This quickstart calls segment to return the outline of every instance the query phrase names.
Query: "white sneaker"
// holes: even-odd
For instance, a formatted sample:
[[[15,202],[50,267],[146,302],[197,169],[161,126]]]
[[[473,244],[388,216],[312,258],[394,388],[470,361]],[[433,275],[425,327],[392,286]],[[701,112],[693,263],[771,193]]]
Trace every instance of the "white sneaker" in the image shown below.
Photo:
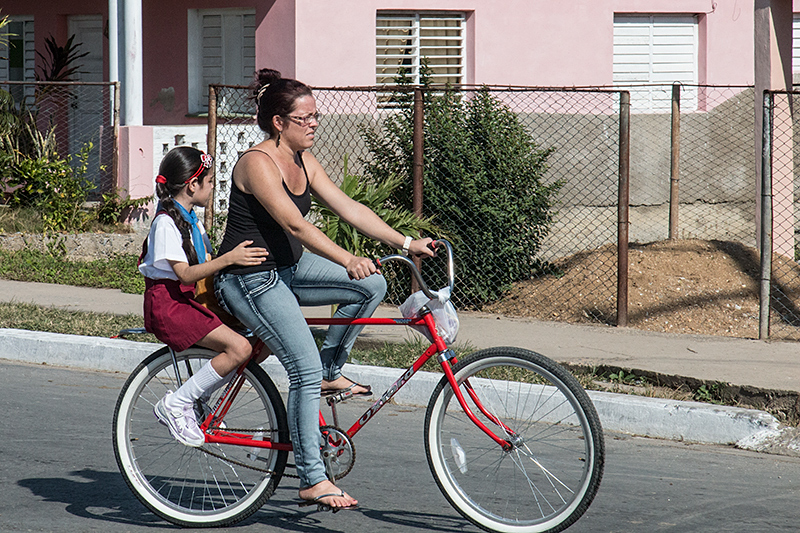
[[[198,447],[202,446],[205,442],[205,436],[198,426],[192,404],[188,404],[180,408],[174,409],[170,409],[166,406],[165,401],[173,392],[168,390],[165,396],[154,406],[154,414],[161,423],[168,427],[171,434],[178,441],[187,446]]]

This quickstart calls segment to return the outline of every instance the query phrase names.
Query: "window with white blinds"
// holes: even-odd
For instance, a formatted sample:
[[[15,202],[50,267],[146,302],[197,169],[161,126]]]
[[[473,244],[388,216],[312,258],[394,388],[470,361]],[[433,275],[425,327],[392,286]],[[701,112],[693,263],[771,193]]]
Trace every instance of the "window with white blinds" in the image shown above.
[[[465,82],[465,13],[430,14],[420,13],[384,13],[378,12],[376,20],[376,81],[378,85],[393,84],[397,75],[404,69],[408,77],[417,85],[420,81],[420,69],[422,58],[426,58],[432,83],[457,85]]]
[[[251,9],[221,9],[217,10],[189,10],[189,83],[190,111],[195,113],[207,111],[208,84],[248,85],[251,81],[255,67],[255,11]],[[225,102],[219,102],[222,113]]]
[[[697,84],[698,44],[697,18],[693,15],[618,15],[614,16],[613,55],[613,83],[622,87],[640,84],[662,84],[662,87],[642,88],[631,87],[631,109],[661,111],[671,108],[671,83],[678,82],[691,85]],[[693,104],[687,101],[687,108]]]

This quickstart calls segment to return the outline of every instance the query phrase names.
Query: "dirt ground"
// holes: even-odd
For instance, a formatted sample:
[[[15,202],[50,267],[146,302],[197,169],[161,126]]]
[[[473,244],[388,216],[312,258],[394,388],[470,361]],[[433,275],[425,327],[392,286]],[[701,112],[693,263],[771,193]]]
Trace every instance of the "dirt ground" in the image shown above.
[[[629,253],[629,311],[628,326],[650,331],[717,335],[757,339],[759,319],[759,282],[760,272],[758,251],[738,243],[724,241],[678,240],[631,246]],[[516,316],[581,323],[616,323],[616,246],[608,246],[589,252],[584,252],[553,262],[558,269],[557,274],[517,283],[504,300],[485,308],[488,312]],[[795,302],[800,302],[800,271],[794,261],[776,255],[773,259],[774,272],[781,273],[777,292],[773,286],[773,300],[784,314],[772,313],[773,330],[800,330],[791,320]]]

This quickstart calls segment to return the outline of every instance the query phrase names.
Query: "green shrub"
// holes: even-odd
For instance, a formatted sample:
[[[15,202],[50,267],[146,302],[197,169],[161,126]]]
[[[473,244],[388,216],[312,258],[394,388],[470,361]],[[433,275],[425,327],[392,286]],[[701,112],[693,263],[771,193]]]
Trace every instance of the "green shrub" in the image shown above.
[[[348,169],[348,159],[345,155],[344,164],[343,181],[340,187],[347,196],[368,207],[392,228],[405,235],[418,236],[421,232],[434,233],[439,231],[429,218],[420,218],[409,209],[393,205],[391,199],[399,185],[404,181],[400,176],[390,176],[376,183],[365,180],[360,176],[351,174]],[[317,226],[332,240],[346,250],[356,255],[375,258],[398,251],[361,235],[356,229],[345,222],[327,207],[314,199],[312,209],[318,217]]]
[[[89,154],[92,148],[92,143],[86,143],[76,156],[69,156],[62,160],[52,153],[36,157],[21,157],[9,167],[11,175],[6,179],[6,185],[12,191],[9,204],[15,207],[33,207],[40,211],[46,228],[51,231],[82,231],[93,217],[84,208],[89,192],[95,188],[93,183],[86,178]]]
[[[458,304],[478,308],[501,297],[514,281],[528,279],[544,266],[535,258],[553,220],[553,204],[561,183],[545,184],[542,179],[551,149],[539,147],[514,112],[484,88],[469,97],[454,91],[426,91],[424,107],[424,210],[454,240],[458,278],[455,297]],[[413,112],[408,94],[398,91],[393,98],[400,110],[385,121],[380,129],[362,128],[362,135],[370,151],[367,172],[372,182],[379,183],[393,175],[412,176],[412,155]],[[411,205],[412,190],[409,179],[396,189],[394,201],[407,207]],[[397,80],[400,85],[409,84],[403,73]],[[444,284],[444,274],[438,273],[437,287]],[[426,76],[422,82],[429,88]]]

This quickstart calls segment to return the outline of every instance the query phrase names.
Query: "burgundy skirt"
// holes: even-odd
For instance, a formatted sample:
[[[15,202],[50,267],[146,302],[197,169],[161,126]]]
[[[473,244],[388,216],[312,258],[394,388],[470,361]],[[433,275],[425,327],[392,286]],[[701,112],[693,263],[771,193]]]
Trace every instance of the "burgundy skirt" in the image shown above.
[[[219,318],[211,311],[199,304],[194,298],[194,286],[183,285],[178,281],[165,279],[161,280],[155,280],[145,277],[146,289],[144,297],[144,324],[147,331],[155,335],[158,339],[177,351],[186,350],[222,324]]]

